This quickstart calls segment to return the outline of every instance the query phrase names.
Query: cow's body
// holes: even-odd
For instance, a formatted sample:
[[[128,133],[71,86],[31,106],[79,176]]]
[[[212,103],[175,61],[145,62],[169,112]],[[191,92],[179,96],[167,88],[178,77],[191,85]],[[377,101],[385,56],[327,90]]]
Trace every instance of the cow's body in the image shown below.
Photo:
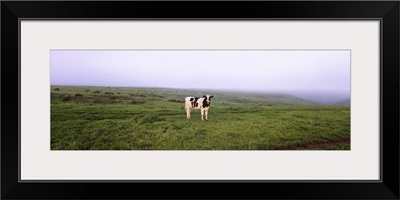
[[[206,117],[206,120],[208,120],[208,112],[211,102],[211,98],[214,97],[209,95],[205,95],[202,97],[186,97],[185,100],[185,108],[187,115],[187,119],[190,119],[190,113],[192,109],[195,110],[201,110],[201,119],[204,120],[204,113]]]

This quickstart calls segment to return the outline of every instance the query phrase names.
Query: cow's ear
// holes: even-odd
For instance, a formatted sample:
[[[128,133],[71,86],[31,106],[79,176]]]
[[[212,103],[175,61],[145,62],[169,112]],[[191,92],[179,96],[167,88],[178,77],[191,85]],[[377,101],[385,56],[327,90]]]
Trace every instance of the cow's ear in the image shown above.
[[[210,98],[213,98],[213,96],[210,96]]]
[[[203,94],[203,98],[206,98],[205,94],[204,96]]]

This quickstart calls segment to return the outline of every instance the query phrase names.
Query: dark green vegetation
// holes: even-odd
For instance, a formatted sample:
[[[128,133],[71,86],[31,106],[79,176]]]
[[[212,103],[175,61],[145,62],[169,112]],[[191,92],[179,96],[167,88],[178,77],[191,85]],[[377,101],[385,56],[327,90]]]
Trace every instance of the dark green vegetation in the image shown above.
[[[285,150],[304,149],[318,150],[322,149],[331,150],[350,150],[350,106],[346,105],[326,106],[316,105],[312,102],[300,99],[293,96],[278,94],[188,90],[152,88],[94,87],[62,86],[51,86],[51,150],[58,150]],[[187,96],[200,96],[204,94],[214,95],[209,113],[209,121],[201,121],[199,110],[193,110],[191,120],[186,119],[183,100]]]

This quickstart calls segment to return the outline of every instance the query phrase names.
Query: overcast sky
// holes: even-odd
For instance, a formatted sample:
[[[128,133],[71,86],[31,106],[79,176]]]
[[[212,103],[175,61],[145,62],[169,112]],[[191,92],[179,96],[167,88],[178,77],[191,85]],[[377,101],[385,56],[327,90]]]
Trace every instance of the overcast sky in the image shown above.
[[[333,91],[350,93],[350,51],[287,51],[205,51],[174,51],[170,50],[160,51],[95,51],[71,50],[65,51],[53,49],[50,53],[51,85],[115,86],[184,88],[244,90],[277,91],[294,90],[317,91]]]

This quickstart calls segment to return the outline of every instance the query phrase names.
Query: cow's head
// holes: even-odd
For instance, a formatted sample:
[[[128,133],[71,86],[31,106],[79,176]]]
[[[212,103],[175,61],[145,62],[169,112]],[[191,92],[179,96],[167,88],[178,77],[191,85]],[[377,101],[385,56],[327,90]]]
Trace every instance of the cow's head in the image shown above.
[[[204,97],[208,105],[209,103],[210,105],[211,98],[212,98],[214,97],[209,95],[205,95],[204,94],[203,99]]]

